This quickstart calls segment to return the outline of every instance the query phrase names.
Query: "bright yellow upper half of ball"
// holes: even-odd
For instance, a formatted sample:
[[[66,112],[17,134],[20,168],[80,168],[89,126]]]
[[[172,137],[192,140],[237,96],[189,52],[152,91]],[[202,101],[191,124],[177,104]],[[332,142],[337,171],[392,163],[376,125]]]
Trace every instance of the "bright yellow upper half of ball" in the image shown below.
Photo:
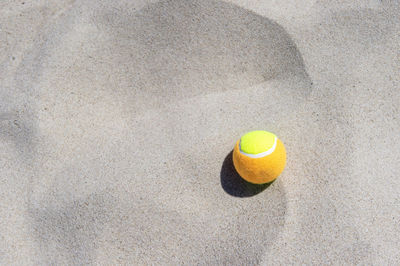
[[[273,147],[275,140],[276,136],[272,133],[265,131],[253,131],[246,133],[240,140],[240,150],[246,153],[251,154],[256,154],[264,152],[268,150]]]

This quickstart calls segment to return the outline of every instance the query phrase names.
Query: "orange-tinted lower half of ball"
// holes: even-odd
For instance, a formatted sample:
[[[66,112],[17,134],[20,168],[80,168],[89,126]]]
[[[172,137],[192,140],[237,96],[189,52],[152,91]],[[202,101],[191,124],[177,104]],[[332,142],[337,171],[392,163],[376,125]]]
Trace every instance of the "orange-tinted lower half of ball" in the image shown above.
[[[277,178],[282,172],[285,166],[286,162],[286,153],[285,148],[282,142],[278,138],[276,147],[274,151],[270,154],[264,157],[260,158],[252,158],[240,153],[239,140],[236,144],[233,154],[233,161],[235,168],[241,177],[247,181],[251,183],[258,184],[262,184],[271,182]]]

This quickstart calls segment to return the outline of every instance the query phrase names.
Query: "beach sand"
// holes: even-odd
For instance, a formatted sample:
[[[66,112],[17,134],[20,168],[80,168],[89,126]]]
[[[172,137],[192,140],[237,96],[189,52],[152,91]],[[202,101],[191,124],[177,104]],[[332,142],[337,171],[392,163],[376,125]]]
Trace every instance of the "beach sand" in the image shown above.
[[[360,264],[393,265],[400,263],[400,5],[397,1],[305,1],[218,1],[208,0],[144,1],[26,1],[0,2],[0,265],[150,264],[163,265],[192,264],[211,265]],[[287,165],[282,175],[270,185],[256,186],[244,182],[233,169],[231,151],[241,135],[256,128],[273,132],[286,144]]]

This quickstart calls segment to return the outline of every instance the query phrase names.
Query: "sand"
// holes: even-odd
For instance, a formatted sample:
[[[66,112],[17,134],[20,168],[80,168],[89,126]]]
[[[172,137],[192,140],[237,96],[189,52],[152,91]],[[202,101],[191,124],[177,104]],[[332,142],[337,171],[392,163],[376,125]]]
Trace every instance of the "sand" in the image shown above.
[[[161,265],[194,264],[208,265],[359,264],[392,265],[400,263],[400,7],[399,1],[244,1],[181,0],[171,1],[1,1],[0,8],[0,265],[151,264]],[[233,146],[242,134],[255,128],[275,132],[286,145],[288,160],[284,173],[272,185],[256,186],[243,182],[233,168],[231,159]]]

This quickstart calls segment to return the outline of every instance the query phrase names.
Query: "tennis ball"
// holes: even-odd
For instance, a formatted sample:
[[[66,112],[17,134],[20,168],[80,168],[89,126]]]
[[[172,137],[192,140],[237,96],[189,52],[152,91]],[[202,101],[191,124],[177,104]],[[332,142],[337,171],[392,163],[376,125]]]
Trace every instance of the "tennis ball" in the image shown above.
[[[282,172],[286,163],[286,152],[283,143],[272,133],[265,131],[253,131],[245,134],[237,142],[233,152],[233,163],[235,168],[241,177],[250,183],[259,184],[269,183],[276,179]]]

